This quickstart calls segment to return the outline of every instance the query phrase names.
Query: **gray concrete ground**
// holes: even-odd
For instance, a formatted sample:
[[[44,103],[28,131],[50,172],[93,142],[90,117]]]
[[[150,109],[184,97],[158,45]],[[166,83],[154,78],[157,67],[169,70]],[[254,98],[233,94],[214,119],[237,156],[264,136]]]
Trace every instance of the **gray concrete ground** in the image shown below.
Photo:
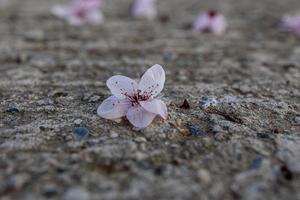
[[[68,26],[62,21],[48,14],[50,7],[60,1],[32,0],[14,0],[0,10],[0,198],[4,200],[17,199],[64,199],[68,200],[105,199],[243,199],[247,200],[268,199],[300,199],[300,39],[292,34],[279,32],[277,28],[280,17],[284,14],[300,10],[300,0],[265,0],[261,1],[243,0],[204,1],[194,0],[169,0],[159,1],[159,18],[152,22],[134,20],[128,14],[129,0],[107,0],[104,10],[106,22],[98,27],[86,26],[78,28]],[[135,130],[125,119],[115,122],[99,118],[96,114],[97,106],[110,94],[104,82],[112,75],[119,74],[137,78],[150,66],[157,63],[164,66],[167,76],[163,99],[168,104],[169,114],[168,121],[157,120],[145,130]],[[224,36],[218,37],[207,34],[194,34],[188,29],[199,11],[211,8],[221,11],[229,19],[229,30]],[[190,109],[179,108],[185,98],[189,101]],[[89,135],[81,139],[80,134],[88,131]]]

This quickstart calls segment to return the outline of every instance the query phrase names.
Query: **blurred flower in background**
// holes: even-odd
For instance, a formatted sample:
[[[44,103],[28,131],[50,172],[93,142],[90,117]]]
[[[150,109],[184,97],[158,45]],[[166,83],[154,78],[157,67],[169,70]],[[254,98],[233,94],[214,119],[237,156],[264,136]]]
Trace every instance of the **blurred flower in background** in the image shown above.
[[[157,0],[136,0],[132,8],[132,14],[134,17],[141,18],[145,18],[151,20],[155,18],[157,14],[156,1]]]
[[[52,13],[56,16],[64,19],[71,25],[75,25],[75,26],[84,24],[85,23],[95,24],[99,24],[103,22],[103,15],[101,11],[102,4],[102,0],[72,0],[72,2],[68,5],[57,5],[52,8]]]
[[[226,30],[227,26],[227,24],[226,20],[224,16],[214,11],[210,11],[203,14],[200,14],[195,21],[193,25],[193,30],[196,32],[211,32],[215,34],[219,35],[223,34]]]
[[[283,17],[281,25],[281,29],[284,31],[293,32],[297,34],[299,37],[300,35],[300,15],[298,15],[292,16],[288,15]]]

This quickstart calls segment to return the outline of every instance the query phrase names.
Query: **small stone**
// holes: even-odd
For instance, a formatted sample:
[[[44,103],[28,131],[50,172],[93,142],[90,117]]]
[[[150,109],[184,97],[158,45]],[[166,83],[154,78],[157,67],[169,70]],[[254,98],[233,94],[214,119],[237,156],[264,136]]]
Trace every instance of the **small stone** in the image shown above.
[[[162,166],[158,166],[154,168],[154,174],[158,176],[162,175],[165,170],[166,167],[161,165]]]
[[[54,102],[50,99],[44,99],[46,100],[41,100],[37,101],[37,105],[40,106],[54,105],[53,104]]]
[[[16,174],[10,177],[8,181],[9,185],[14,188],[16,189],[20,189],[21,188],[30,180],[30,176],[28,174],[22,173],[20,174]]]
[[[72,188],[66,191],[63,197],[64,200],[86,200],[90,199],[90,197],[89,193],[86,189],[79,187],[75,187],[73,188]]]
[[[191,132],[187,129],[181,129],[179,130],[181,135],[186,137],[191,136]]]
[[[94,95],[89,98],[89,102],[94,103],[94,102],[98,102],[101,98],[100,96]]]
[[[185,109],[190,109],[191,108],[189,103],[187,99],[184,99],[184,100],[181,106],[179,107]]]
[[[216,98],[212,97],[203,97],[201,103],[202,103],[202,107],[203,109],[207,109],[207,108],[212,106],[212,107],[217,105],[219,102]]]
[[[20,111],[16,108],[10,108],[5,111],[13,114],[16,113],[17,113]]]
[[[119,134],[113,131],[112,130],[110,136],[111,138],[115,138],[119,137]]]
[[[122,118],[117,118],[119,119],[115,119],[111,120],[117,123],[121,123],[122,122]]]
[[[174,54],[170,52],[167,52],[163,54],[163,58],[164,62],[167,62],[165,63],[173,61],[176,57],[176,55],[174,55]]]
[[[77,119],[73,122],[77,125],[79,125],[83,122],[82,121],[81,119]]]
[[[167,15],[163,15],[159,16],[159,21],[162,23],[166,23],[170,21],[170,17]]]
[[[206,133],[201,129],[197,127],[190,127],[189,130],[192,135],[195,136],[205,135]]]
[[[266,133],[257,133],[257,137],[263,139],[269,139],[270,137],[270,135]]]
[[[45,126],[41,126],[38,128],[42,131],[45,131],[46,129],[46,127]]]
[[[31,31],[26,33],[25,35],[25,39],[29,41],[41,41],[45,39],[45,33],[43,31],[39,30],[33,30]]]
[[[134,139],[136,142],[142,143],[147,142],[146,138],[142,137],[138,137]]]
[[[297,124],[300,125],[300,116],[296,116],[295,119],[294,119]]]
[[[179,118],[176,119],[176,124],[177,126],[181,126],[182,122],[183,121]]]
[[[256,158],[252,161],[252,162],[249,167],[251,169],[259,169],[261,167],[262,163],[262,158],[260,157]]]
[[[78,127],[76,128],[73,129],[74,136],[75,134],[76,139],[80,140],[85,139],[89,136],[89,130],[87,128],[83,127]]]
[[[55,185],[51,184],[46,184],[43,189],[43,193],[45,197],[50,198],[52,198],[57,195],[59,191],[58,190],[58,189]]]
[[[203,183],[207,184],[211,182],[211,177],[208,171],[204,169],[199,169],[197,174],[199,178]]]

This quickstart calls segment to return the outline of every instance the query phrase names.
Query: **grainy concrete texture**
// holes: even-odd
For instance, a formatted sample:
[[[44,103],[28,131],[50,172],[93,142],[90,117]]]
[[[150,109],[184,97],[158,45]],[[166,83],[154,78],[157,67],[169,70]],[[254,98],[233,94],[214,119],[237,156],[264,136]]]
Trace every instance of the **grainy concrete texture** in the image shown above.
[[[257,200],[291,200],[300,199],[300,38],[293,34],[278,32],[278,23],[282,15],[300,10],[300,0],[219,0],[162,0],[158,2],[160,15],[157,20],[150,22],[132,19],[128,13],[131,0],[107,0],[104,9],[106,20],[102,26],[71,27],[49,13],[50,6],[64,2],[45,0],[11,0],[0,8],[0,199],[6,200],[19,199],[25,200],[38,199],[93,200],[132,199],[186,199],[221,200],[234,199]],[[97,106],[110,94],[104,82],[112,75],[121,74],[138,79],[148,67],[157,63],[163,65],[166,71],[167,79],[162,99],[168,104],[169,116],[167,120],[156,119],[152,125],[143,130],[136,130],[124,119],[116,122],[102,119],[96,115]],[[190,26],[199,11],[213,8],[220,11],[229,19],[229,29],[225,35],[219,37],[208,34],[195,34],[190,31]],[[189,103],[190,109],[180,107],[185,98]]]

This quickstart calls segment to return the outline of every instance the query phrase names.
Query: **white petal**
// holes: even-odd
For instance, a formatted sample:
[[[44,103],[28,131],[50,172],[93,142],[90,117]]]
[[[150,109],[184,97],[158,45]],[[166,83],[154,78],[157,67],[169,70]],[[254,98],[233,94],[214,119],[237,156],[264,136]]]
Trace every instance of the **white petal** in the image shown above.
[[[114,96],[110,96],[110,97],[104,100],[97,110],[97,114],[102,117],[108,119],[114,119],[119,118],[125,116],[128,110],[131,105],[131,102],[126,99],[119,100],[118,98]]]
[[[208,28],[209,24],[209,19],[207,15],[206,14],[202,14],[198,16],[193,25],[193,30],[196,31],[203,31]]]
[[[161,65],[156,64],[147,70],[144,75],[143,75],[139,84],[139,89],[143,95],[148,95],[154,97],[158,95],[163,89],[165,81],[165,72]]]
[[[126,94],[132,94],[137,92],[138,85],[137,85],[136,81],[133,80],[125,76],[117,75],[116,76],[112,76],[112,77],[108,79],[106,83],[108,87],[113,95],[120,99],[122,99],[126,97]]]
[[[225,32],[226,30],[227,24],[226,20],[224,16],[220,15],[221,16],[216,16],[214,20],[211,21],[211,28],[213,33],[217,34],[221,34]]]
[[[149,19],[154,19],[156,16],[157,15],[156,0],[136,0],[135,4],[133,6],[132,12],[133,16],[137,17],[141,17]]]
[[[52,14],[58,17],[65,18],[70,14],[70,11],[68,7],[64,6],[57,5],[55,6],[51,9]]]
[[[156,115],[156,114],[146,111],[145,109],[140,106],[130,107],[126,115],[130,123],[134,125],[135,127],[140,128],[144,128],[151,124]]]
[[[166,119],[168,115],[167,108],[164,102],[160,100],[154,99],[150,101],[144,101],[140,102],[140,104],[143,108],[149,112],[160,115],[163,119]]]
[[[92,10],[94,11],[89,12],[86,18],[87,21],[93,24],[101,24],[103,21],[103,16],[102,12],[101,12],[97,10]]]

